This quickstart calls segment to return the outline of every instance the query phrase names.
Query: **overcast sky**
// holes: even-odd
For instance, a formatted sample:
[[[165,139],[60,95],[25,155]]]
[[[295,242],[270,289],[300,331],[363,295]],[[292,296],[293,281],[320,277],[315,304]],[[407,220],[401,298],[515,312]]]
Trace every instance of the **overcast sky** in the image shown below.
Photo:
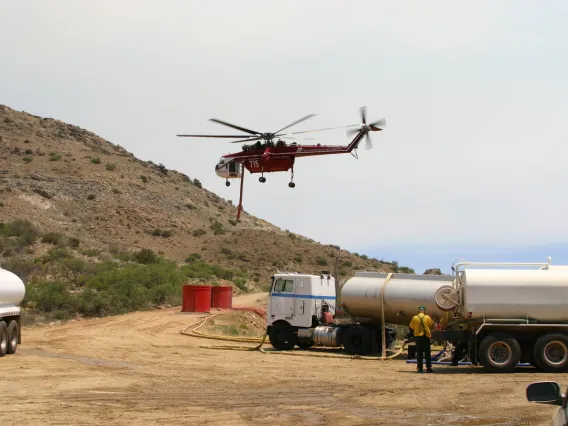
[[[386,131],[372,134],[374,150],[359,149],[359,161],[348,154],[297,160],[295,168],[295,189],[289,189],[289,173],[268,174],[266,184],[258,183],[258,175],[246,174],[244,208],[249,212],[278,226],[320,241],[420,269],[429,264],[446,270],[454,259],[469,253],[476,256],[467,260],[509,259],[512,250],[554,245],[557,262],[566,262],[563,249],[568,241],[567,144],[564,126],[568,109],[568,28],[565,24],[568,3],[559,1],[398,1],[326,0],[252,1],[36,0],[0,1],[0,29],[3,41],[0,57],[0,103],[38,115],[56,118],[81,126],[133,152],[137,156],[183,172],[226,199],[238,201],[238,184],[227,188],[213,169],[222,154],[239,150],[241,146],[218,139],[177,139],[176,133],[234,133],[207,119],[216,118],[264,132],[274,131],[309,113],[319,114],[292,129],[296,131],[359,123],[358,107],[367,105],[369,120],[386,117]],[[344,130],[314,133],[321,144],[348,144]]]

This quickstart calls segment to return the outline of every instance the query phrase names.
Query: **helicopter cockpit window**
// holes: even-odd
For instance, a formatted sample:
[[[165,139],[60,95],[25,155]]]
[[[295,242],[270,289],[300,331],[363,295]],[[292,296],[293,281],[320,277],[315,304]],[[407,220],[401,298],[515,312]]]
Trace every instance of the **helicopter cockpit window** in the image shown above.
[[[237,165],[235,161],[233,161],[229,163],[229,172],[234,173],[238,172],[237,171]]]

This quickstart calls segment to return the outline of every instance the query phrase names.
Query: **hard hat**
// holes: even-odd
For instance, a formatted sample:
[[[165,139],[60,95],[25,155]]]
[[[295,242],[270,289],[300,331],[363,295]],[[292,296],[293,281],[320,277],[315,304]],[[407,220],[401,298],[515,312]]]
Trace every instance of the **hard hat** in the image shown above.
[[[425,307],[423,306],[419,306],[418,310],[422,310],[425,311]]]

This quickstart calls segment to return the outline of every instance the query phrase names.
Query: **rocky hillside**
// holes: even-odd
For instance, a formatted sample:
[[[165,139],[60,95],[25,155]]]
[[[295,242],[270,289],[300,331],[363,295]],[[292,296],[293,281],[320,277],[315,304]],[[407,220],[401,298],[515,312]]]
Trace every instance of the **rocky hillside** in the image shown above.
[[[342,250],[335,246],[326,246],[282,229],[244,212],[239,223],[235,221],[235,205],[204,188],[196,177],[169,170],[162,165],[142,161],[120,146],[111,143],[84,129],[50,118],[43,118],[0,105],[0,221],[5,223],[19,219],[27,220],[44,233],[53,233],[76,243],[70,247],[75,251],[94,250],[100,253],[123,253],[149,249],[168,259],[183,263],[188,257],[239,271],[246,279],[246,290],[262,288],[277,269],[310,272],[333,269],[335,256],[340,257],[340,276],[347,277],[354,269],[397,270],[396,263],[384,263]],[[43,254],[48,248],[49,244],[19,253],[5,247],[0,257],[0,262],[16,254],[33,258]]]

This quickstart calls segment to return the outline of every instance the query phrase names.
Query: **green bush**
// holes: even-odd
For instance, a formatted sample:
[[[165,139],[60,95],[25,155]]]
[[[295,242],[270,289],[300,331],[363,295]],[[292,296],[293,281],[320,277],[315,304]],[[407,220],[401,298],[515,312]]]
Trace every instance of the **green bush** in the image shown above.
[[[41,240],[42,243],[50,244],[55,245],[62,245],[64,240],[62,234],[53,232],[49,232],[49,233],[44,234]]]
[[[245,279],[241,277],[238,277],[234,279],[233,282],[240,290],[245,291],[246,289],[246,279]]]
[[[16,221],[5,223],[0,223],[0,251],[7,251],[4,255],[8,255],[11,253],[20,253],[35,243],[40,235],[40,231],[27,220],[14,220]]]
[[[134,254],[133,259],[137,262],[143,264],[149,264],[158,263],[159,259],[159,257],[150,249],[141,249],[141,250]]]
[[[220,235],[225,233],[225,230],[222,224],[221,224],[216,218],[211,225],[210,226],[210,227],[213,231],[215,235]]]
[[[198,253],[193,253],[189,255],[185,260],[186,263],[190,263],[201,259],[203,257]]]

